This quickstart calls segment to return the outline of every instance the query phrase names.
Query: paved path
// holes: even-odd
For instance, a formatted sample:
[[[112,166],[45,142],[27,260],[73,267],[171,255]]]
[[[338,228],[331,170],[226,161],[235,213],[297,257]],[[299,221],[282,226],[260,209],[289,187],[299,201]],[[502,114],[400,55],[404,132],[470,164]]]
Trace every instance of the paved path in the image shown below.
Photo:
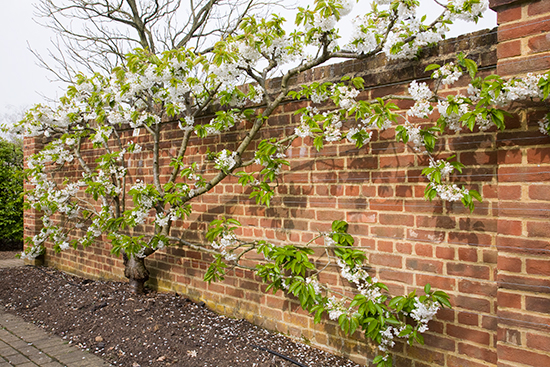
[[[0,367],[10,367],[14,366],[21,367],[105,367],[110,365],[96,356],[69,345],[63,340],[46,332],[33,324],[25,322],[22,318],[6,313],[0,304]],[[0,268],[18,266],[22,266],[24,261],[16,259],[11,260],[0,260]]]
[[[12,267],[23,266],[24,264],[24,260],[16,258],[14,258],[12,259],[0,260],[0,268],[7,268]]]

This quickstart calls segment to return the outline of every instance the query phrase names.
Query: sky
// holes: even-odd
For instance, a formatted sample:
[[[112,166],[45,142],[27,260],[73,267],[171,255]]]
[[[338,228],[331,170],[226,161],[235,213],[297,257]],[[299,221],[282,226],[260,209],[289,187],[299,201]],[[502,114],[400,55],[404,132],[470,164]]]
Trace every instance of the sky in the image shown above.
[[[4,35],[0,40],[0,49],[2,53],[0,60],[0,77],[2,88],[0,88],[0,121],[12,119],[26,109],[37,103],[44,103],[46,98],[55,99],[63,94],[61,83],[56,83],[53,75],[38,65],[36,58],[30,51],[29,47],[46,56],[51,39],[55,37],[52,31],[38,24],[34,15],[35,10],[33,5],[40,0],[0,0],[2,7],[0,14],[0,34]],[[496,15],[490,10],[478,24],[469,23],[455,24],[451,36],[486,28],[492,28],[496,26]],[[422,9],[428,13],[434,8],[432,0],[421,0]]]

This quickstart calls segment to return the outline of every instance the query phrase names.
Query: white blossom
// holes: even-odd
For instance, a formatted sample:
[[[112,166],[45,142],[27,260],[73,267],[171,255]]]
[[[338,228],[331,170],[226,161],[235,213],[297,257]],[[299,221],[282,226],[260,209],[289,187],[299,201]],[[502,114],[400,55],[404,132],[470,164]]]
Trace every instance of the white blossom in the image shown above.
[[[420,302],[419,298],[415,297],[414,309],[410,313],[410,317],[417,321],[421,323],[426,324],[431,320],[432,320],[435,315],[440,308],[439,304],[435,302]]]
[[[462,72],[459,67],[452,62],[446,64],[434,71],[432,77],[438,79],[436,78],[441,78],[441,83],[445,85],[449,85],[453,84],[462,76]]]
[[[410,95],[412,96],[415,101],[423,101],[428,100],[432,97],[433,93],[432,92],[426,83],[422,82],[423,83],[419,83],[416,81],[412,81],[409,86],[408,90]]]
[[[550,135],[550,123],[547,117],[544,118],[538,122],[540,132],[543,134],[548,135]]]
[[[226,148],[219,153],[215,159],[215,164],[218,169],[225,171],[231,170],[237,163],[236,161],[237,153],[238,152],[229,152]]]
[[[437,193],[440,198],[445,201],[460,201],[465,195],[469,193],[469,190],[460,188],[455,184],[449,185],[451,184],[434,184],[433,186]]]

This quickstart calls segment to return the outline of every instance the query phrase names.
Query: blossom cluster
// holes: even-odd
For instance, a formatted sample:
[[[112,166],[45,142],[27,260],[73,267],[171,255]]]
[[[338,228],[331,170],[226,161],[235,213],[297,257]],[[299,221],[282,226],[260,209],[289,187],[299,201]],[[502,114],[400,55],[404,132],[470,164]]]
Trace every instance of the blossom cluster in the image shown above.
[[[433,186],[437,193],[440,199],[451,202],[458,201],[462,200],[463,197],[469,193],[469,190],[464,188],[460,188],[455,184],[434,184]]]
[[[414,308],[409,314],[411,318],[412,318],[421,324],[419,328],[419,332],[424,332],[428,330],[427,322],[431,321],[436,314],[439,310],[440,306],[438,303],[430,301],[424,302],[420,302],[419,297],[415,297]]]
[[[237,259],[237,255],[233,251],[232,247],[237,246],[238,242],[234,233],[229,231],[223,233],[219,240],[211,242],[211,246],[215,249],[228,261],[233,261]]]
[[[229,150],[225,149],[224,148],[215,158],[215,167],[220,170],[225,171],[230,171],[237,163],[236,159],[237,155],[237,152],[230,152]]]

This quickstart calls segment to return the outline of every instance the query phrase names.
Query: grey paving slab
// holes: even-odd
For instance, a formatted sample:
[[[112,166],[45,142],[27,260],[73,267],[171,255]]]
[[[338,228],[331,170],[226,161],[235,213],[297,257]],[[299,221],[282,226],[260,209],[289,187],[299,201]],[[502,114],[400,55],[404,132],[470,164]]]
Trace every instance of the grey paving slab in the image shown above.
[[[10,347],[7,348],[1,349],[0,350],[0,356],[1,356],[7,359],[7,357],[12,355],[20,353],[15,349]]]
[[[7,357],[6,359],[10,364],[15,365],[31,362],[26,356],[20,353],[19,353]]]
[[[55,361],[53,362],[52,362],[41,365],[41,367],[65,367],[60,363]]]
[[[35,325],[26,322],[22,319],[16,316],[6,313],[2,307],[0,307],[0,367],[106,367],[110,365],[95,355],[88,353],[68,344],[60,338],[50,335]]]
[[[0,260],[0,268],[7,268],[23,266],[25,265],[23,260],[15,258],[13,259]]]

